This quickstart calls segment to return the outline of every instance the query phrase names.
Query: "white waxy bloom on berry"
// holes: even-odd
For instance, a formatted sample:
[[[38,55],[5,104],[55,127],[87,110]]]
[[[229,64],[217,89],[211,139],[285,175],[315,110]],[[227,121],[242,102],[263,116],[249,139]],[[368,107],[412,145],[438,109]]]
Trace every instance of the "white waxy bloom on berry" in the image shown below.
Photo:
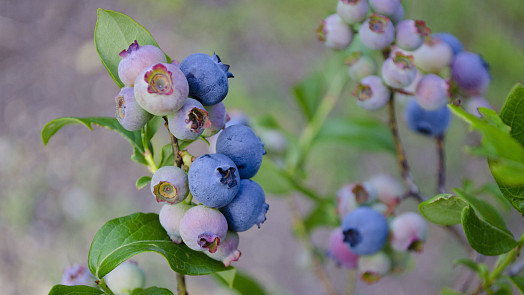
[[[361,80],[353,93],[354,96],[356,96],[358,105],[367,110],[376,110],[381,108],[388,103],[390,96],[390,91],[382,81],[380,77],[372,75]]]
[[[318,39],[322,42],[328,47],[335,50],[343,50],[347,48],[352,41],[353,37],[353,33],[351,28],[345,23],[338,14],[332,14],[322,21],[317,31]]]

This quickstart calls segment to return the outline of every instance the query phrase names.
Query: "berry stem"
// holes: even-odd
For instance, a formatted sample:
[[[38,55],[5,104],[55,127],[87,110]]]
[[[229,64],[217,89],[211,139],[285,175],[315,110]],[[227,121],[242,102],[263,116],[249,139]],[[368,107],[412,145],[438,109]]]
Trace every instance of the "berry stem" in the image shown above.
[[[107,294],[110,295],[114,295],[114,294],[110,288],[109,290],[109,288],[105,282],[104,282],[103,278],[100,279],[96,281],[96,282],[99,287]]]
[[[440,194],[445,193],[445,162],[444,141],[444,136],[443,134],[436,137],[437,148],[438,162],[438,177],[437,192]]]
[[[388,103],[389,119],[388,124],[393,137],[394,142],[397,156],[397,161],[400,168],[402,177],[405,183],[408,188],[408,192],[404,196],[412,196],[422,203],[423,199],[421,195],[420,196],[419,190],[413,180],[409,165],[406,156],[406,154],[401,141],[398,130],[396,117],[395,110],[395,105],[394,98],[395,92],[391,89],[390,93],[390,98]]]
[[[163,116],[165,122],[164,125],[169,133],[173,151],[173,155],[174,165],[177,167],[181,168],[183,163],[182,162],[182,158],[179,151],[180,151],[177,138],[171,133],[169,129],[168,120],[166,116]],[[177,294],[180,295],[187,295],[188,293],[186,287],[185,281],[185,277],[184,275],[177,272],[176,274],[177,284]]]

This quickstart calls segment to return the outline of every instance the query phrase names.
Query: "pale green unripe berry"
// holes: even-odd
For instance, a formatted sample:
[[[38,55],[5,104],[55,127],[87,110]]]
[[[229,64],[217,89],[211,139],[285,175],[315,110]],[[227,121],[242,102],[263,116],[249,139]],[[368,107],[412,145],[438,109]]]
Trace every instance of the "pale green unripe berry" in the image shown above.
[[[136,262],[128,260],[119,265],[104,277],[104,281],[111,291],[116,295],[126,295],[131,294],[132,290],[139,288],[143,288],[145,285],[145,275],[142,269],[138,266]]]

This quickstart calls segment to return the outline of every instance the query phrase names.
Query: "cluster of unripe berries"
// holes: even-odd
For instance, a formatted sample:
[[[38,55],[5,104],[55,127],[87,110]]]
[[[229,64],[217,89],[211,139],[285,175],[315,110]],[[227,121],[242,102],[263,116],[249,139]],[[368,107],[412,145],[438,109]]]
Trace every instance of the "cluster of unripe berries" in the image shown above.
[[[448,127],[451,117],[450,112],[446,105],[450,100],[457,102],[456,98],[466,99],[467,105],[465,109],[478,116],[478,107],[490,107],[484,96],[491,80],[487,63],[477,54],[465,51],[460,41],[450,33],[441,33],[431,34],[424,21],[418,20],[404,19],[404,9],[399,0],[339,0],[336,13],[323,20],[318,30],[319,39],[328,47],[337,50],[344,50],[351,44],[356,34],[367,49],[382,51],[384,57],[379,75],[376,60],[363,52],[354,52],[346,61],[349,76],[352,80],[359,81],[354,92],[358,105],[367,110],[377,110],[386,105],[393,95],[409,96],[410,100],[406,107],[406,121],[411,130],[429,136],[438,136],[443,134]]]
[[[386,174],[379,174],[361,183],[351,183],[344,186],[337,192],[337,214],[341,221],[341,226],[332,231],[329,241],[328,256],[336,261],[338,265],[351,269],[357,269],[362,280],[369,283],[375,282],[388,273],[398,273],[405,270],[410,258],[410,251],[421,252],[427,237],[427,226],[423,217],[413,212],[407,212],[396,214],[395,209],[403,193],[403,187],[395,178]]]
[[[254,225],[263,223],[268,207],[263,189],[251,179],[260,168],[265,150],[261,141],[250,128],[244,125],[231,125],[225,129],[229,117],[222,102],[228,93],[228,78],[232,78],[228,65],[223,64],[217,55],[210,56],[202,53],[191,54],[180,62],[167,63],[164,53],[157,47],[150,45],[139,46],[136,41],[120,53],[122,59],[118,68],[119,78],[125,85],[116,99],[117,107],[116,117],[126,130],[137,130],[143,127],[153,115],[166,117],[170,132],[178,139],[192,141],[200,136],[209,137],[219,133],[215,146],[216,153],[203,155],[197,158],[184,157],[184,167],[164,166],[155,171],[151,181],[151,192],[158,202],[166,202],[160,212],[160,222],[174,243],[184,242],[191,249],[204,252],[212,258],[221,261],[227,266],[240,257],[238,232],[246,231]]]

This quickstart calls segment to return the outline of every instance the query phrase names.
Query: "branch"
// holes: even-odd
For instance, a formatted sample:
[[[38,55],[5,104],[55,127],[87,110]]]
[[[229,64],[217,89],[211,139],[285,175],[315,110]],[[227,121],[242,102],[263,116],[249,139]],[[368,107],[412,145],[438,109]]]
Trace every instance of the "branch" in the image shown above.
[[[436,137],[437,148],[438,162],[438,177],[437,192],[440,194],[445,193],[445,163],[444,142],[444,136],[443,134]]]

